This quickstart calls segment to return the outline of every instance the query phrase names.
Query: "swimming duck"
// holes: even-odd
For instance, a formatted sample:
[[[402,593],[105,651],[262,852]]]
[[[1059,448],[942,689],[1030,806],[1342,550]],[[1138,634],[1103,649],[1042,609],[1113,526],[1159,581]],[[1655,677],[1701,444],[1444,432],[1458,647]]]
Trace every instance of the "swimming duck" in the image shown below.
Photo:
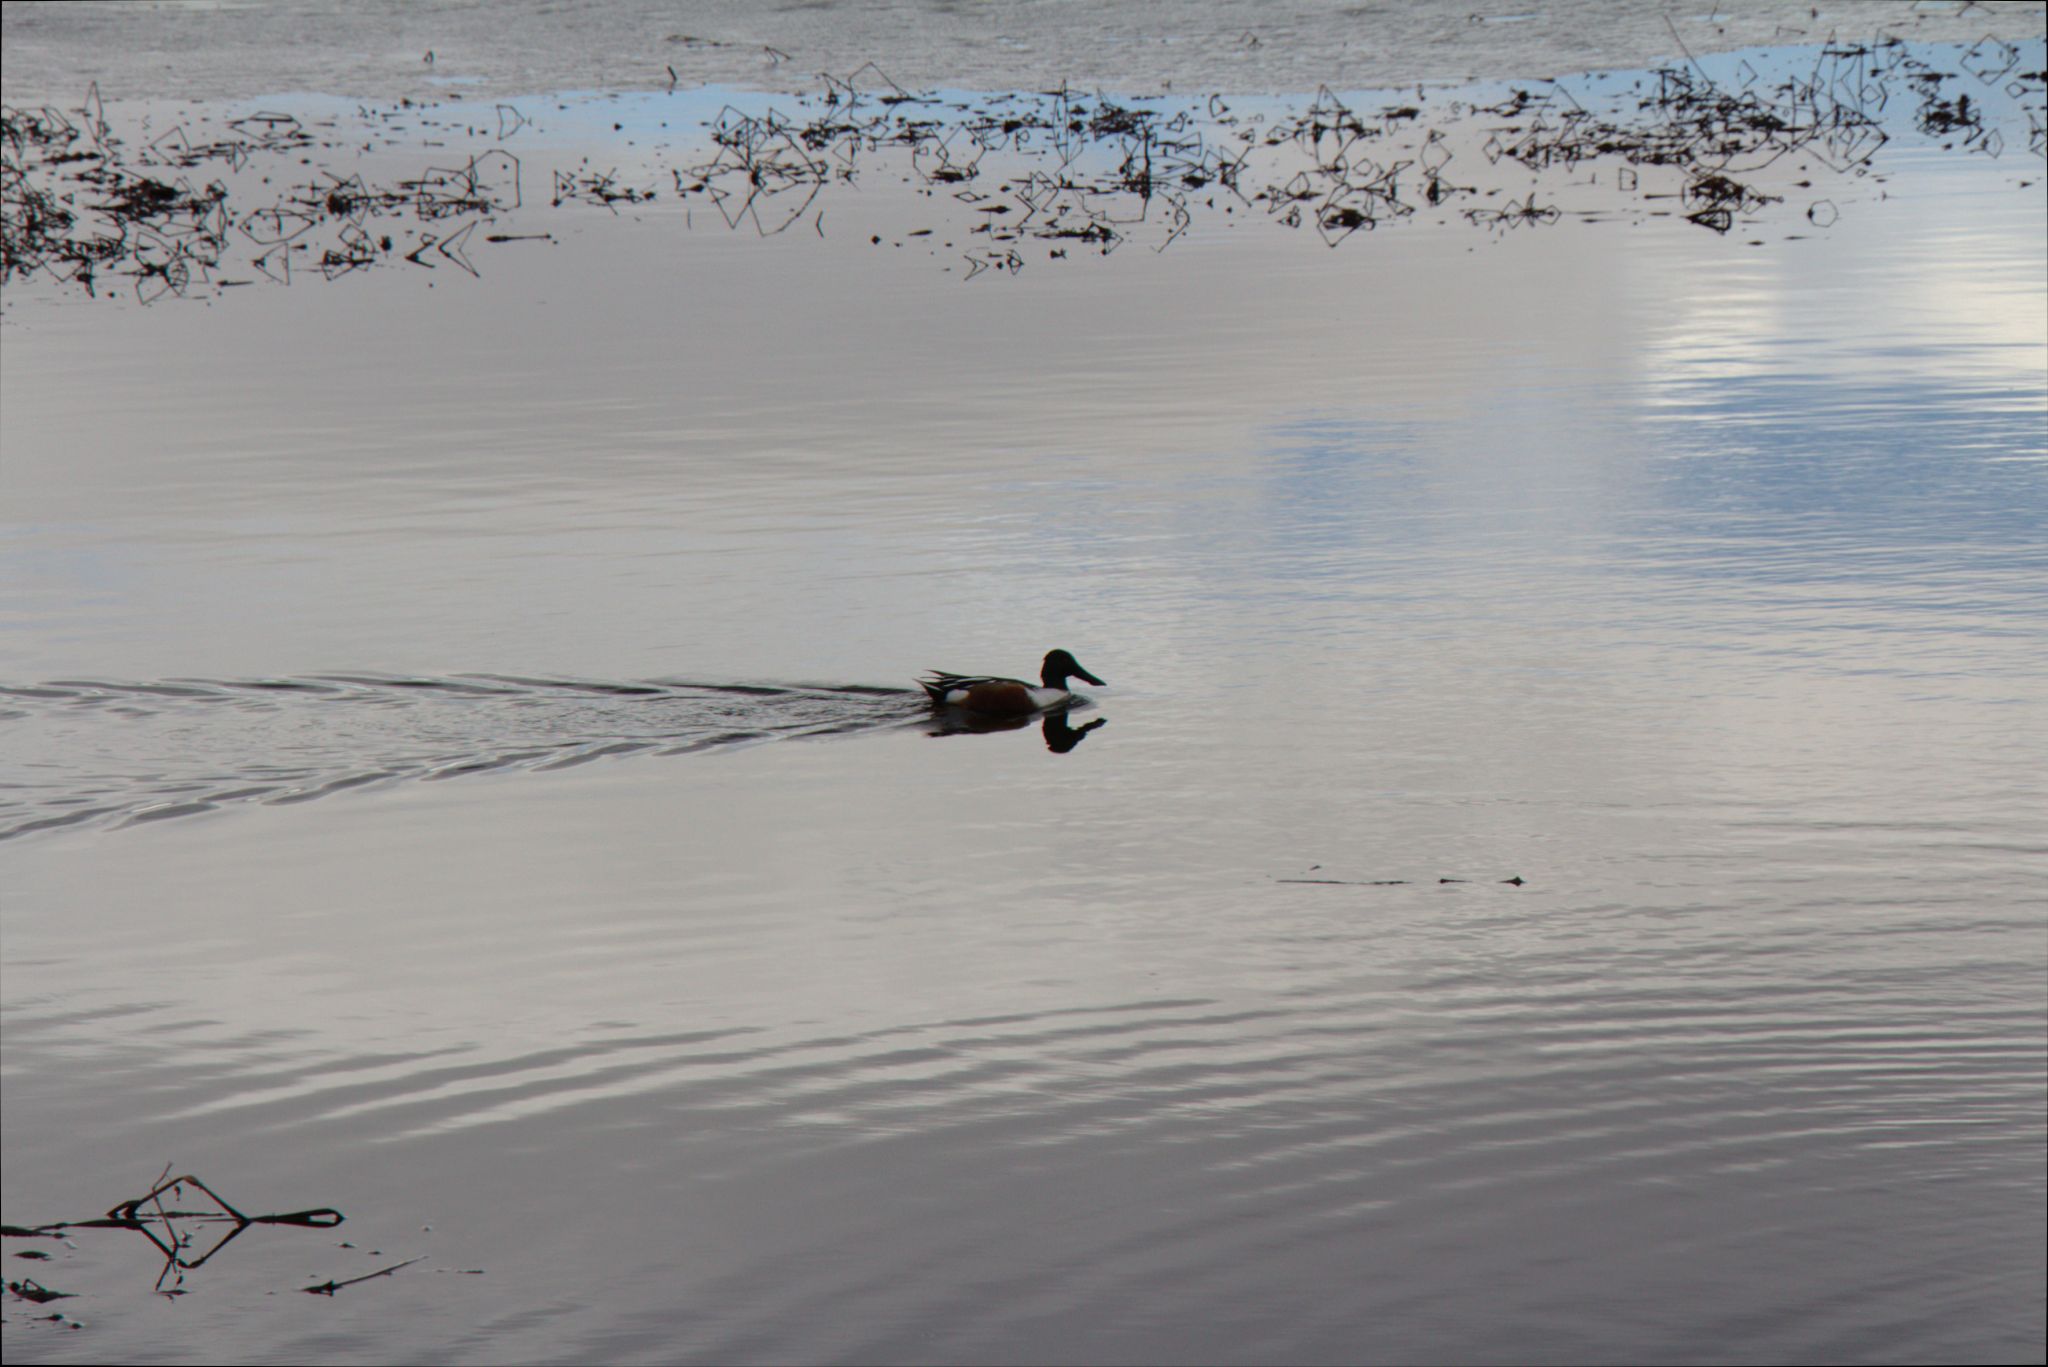
[[[1101,687],[1104,682],[1084,669],[1068,651],[1055,648],[1044,657],[1041,673],[1041,687],[1033,687],[1019,679],[989,676],[963,676],[937,670],[918,680],[935,707],[952,707],[983,716],[1023,715],[1066,705],[1074,698],[1065,685],[1071,676]]]

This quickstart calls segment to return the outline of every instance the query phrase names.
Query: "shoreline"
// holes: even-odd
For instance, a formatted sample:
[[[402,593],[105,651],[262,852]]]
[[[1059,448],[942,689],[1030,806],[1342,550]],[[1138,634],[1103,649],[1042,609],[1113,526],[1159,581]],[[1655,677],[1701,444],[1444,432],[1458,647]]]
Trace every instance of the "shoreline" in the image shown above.
[[[1467,3],[1422,4],[1362,15],[1331,5],[1264,6],[1216,1],[1174,9],[1171,34],[1147,26],[1158,13],[1137,5],[1023,5],[1003,10],[1000,34],[938,5],[903,7],[850,0],[793,13],[768,13],[747,5],[698,0],[679,6],[621,3],[563,14],[533,2],[468,8],[280,3],[245,9],[9,3],[0,22],[7,54],[0,95],[11,106],[69,105],[96,82],[105,98],[229,100],[304,93],[374,100],[521,97],[571,90],[636,91],[721,84],[779,94],[819,89],[823,72],[846,77],[871,64],[905,87],[1027,91],[1058,83],[1134,96],[1169,92],[1234,95],[1545,79],[1594,71],[1641,68],[1743,48],[1868,41],[1890,35],[1925,44],[2038,39],[2048,18],[2048,4],[1917,6],[1904,0],[1828,8],[1802,3],[1744,4],[1737,13],[1675,14],[1666,5],[1600,0],[1547,4],[1538,13],[1473,11]]]

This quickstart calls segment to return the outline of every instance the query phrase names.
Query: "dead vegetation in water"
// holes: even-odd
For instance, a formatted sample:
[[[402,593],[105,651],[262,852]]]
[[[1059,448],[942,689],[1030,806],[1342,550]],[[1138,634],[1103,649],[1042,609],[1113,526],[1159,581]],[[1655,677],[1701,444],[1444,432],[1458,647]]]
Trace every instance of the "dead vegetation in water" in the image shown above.
[[[125,277],[141,302],[269,280],[282,285],[309,270],[331,279],[394,261],[477,273],[465,250],[479,223],[521,207],[519,158],[495,147],[455,165],[431,165],[385,184],[370,183],[361,173],[314,168],[316,159],[343,150],[333,127],[316,130],[291,113],[262,112],[235,118],[208,135],[192,120],[141,141],[115,134],[96,85],[78,110],[0,108],[0,286],[40,276],[98,294],[105,275]],[[248,188],[232,192],[228,181],[275,164],[302,178],[279,191],[268,174],[259,180],[270,199],[251,206]],[[501,106],[501,131],[516,132],[524,116],[509,125]],[[410,103],[384,116],[422,112]]]
[[[802,229],[825,237],[827,203],[876,179],[905,186],[928,211],[928,222],[867,240],[962,258],[968,277],[1137,244],[1162,252],[1202,225],[1261,223],[1314,234],[1330,247],[1389,224],[1425,217],[1501,232],[1573,221],[1678,217],[1719,234],[1762,223],[1779,203],[1822,228],[1840,213],[1833,200],[1804,196],[1820,178],[1856,179],[1904,125],[1949,150],[1999,157],[2007,140],[1986,96],[2007,96],[2026,119],[2028,152],[2048,156],[2043,72],[2020,70],[2020,49],[1987,37],[1944,71],[1895,38],[1828,43],[1797,70],[1760,71],[1744,58],[1717,79],[1692,57],[1622,84],[1600,76],[1500,87],[1481,102],[1421,88],[1373,108],[1355,108],[1326,87],[1299,109],[1264,101],[1128,99],[1066,88],[969,97],[907,90],[873,62],[794,100],[794,109],[725,107],[704,126],[704,152],[621,167],[580,164],[551,170],[549,208],[600,207],[615,215],[679,201],[686,225],[702,218],[766,238]],[[77,109],[0,109],[0,285],[42,276],[96,294],[109,276],[125,279],[144,302],[313,273],[329,279],[396,264],[478,274],[471,247],[552,238],[549,232],[488,231],[523,210],[521,160],[503,145],[534,124],[528,112],[500,103],[491,122],[462,107],[358,108],[355,123],[259,111],[216,126],[188,116],[166,130],[117,135],[96,86]],[[487,145],[381,181],[348,167],[375,137]]]
[[[714,204],[728,226],[774,236],[810,218],[822,230],[821,194],[833,184],[850,184],[891,150],[906,152],[914,189],[956,201],[970,271],[1017,269],[1027,244],[1058,260],[1073,245],[1106,254],[1133,240],[1164,251],[1204,216],[1260,217],[1336,245],[1352,235],[1448,206],[1467,222],[1496,231],[1594,218],[1677,216],[1721,234],[1787,199],[1756,180],[1783,159],[1800,158],[1800,175],[1864,176],[1887,141],[1886,108],[1903,93],[1918,101],[1917,129],[1962,150],[1998,156],[2004,143],[1966,92],[1943,94],[1960,75],[1935,69],[1893,40],[1825,45],[1810,68],[1768,78],[1745,60],[1724,83],[1693,61],[1656,70],[1620,92],[1556,81],[1511,88],[1487,105],[1433,99],[1426,90],[1371,110],[1353,108],[1327,87],[1301,110],[1240,112],[1221,96],[1179,108],[1059,90],[966,102],[908,92],[870,65],[873,88],[837,79],[806,116],[725,109],[711,129],[718,155],[674,174],[677,194]],[[2017,48],[1987,38],[1959,64],[1981,83],[2003,82],[2029,118],[2031,152],[2044,153],[2041,75],[2017,73]],[[1605,184],[1586,209],[1560,203],[1576,187]]]
[[[63,1240],[68,1244],[71,1231],[117,1229],[141,1233],[165,1260],[154,1287],[161,1295],[183,1295],[184,1273],[202,1268],[248,1230],[263,1226],[329,1230],[344,1222],[340,1211],[327,1207],[259,1215],[246,1214],[195,1175],[172,1176],[168,1165],[147,1193],[116,1204],[102,1216],[83,1220],[51,1222],[34,1226],[0,1225],[0,1235],[10,1238]],[[19,1298],[39,1303],[71,1297],[71,1293],[56,1291],[27,1280],[7,1286]],[[367,1276],[304,1289],[324,1295]],[[16,1255],[49,1262],[49,1255],[37,1249]],[[390,1266],[369,1276],[385,1275],[398,1269]]]

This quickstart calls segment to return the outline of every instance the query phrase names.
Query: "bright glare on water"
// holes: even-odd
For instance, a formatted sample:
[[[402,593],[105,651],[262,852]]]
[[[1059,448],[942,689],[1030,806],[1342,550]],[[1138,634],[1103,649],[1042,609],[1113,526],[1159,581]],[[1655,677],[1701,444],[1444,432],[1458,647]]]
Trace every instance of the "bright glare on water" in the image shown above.
[[[0,437],[0,817],[6,1222],[83,1221],[188,1171],[249,1213],[337,1207],[339,1230],[254,1226],[198,1268],[176,1268],[133,1229],[5,1240],[10,1274],[75,1297],[5,1304],[8,1361],[2041,1361],[2048,986],[2048,240],[2038,75],[1999,102],[2000,154],[1915,132],[1910,83],[1883,116],[1894,142],[1860,171],[1785,158],[1726,234],[1616,190],[1613,166],[1546,172],[1560,221],[1477,221],[1454,202],[1343,239],[1190,202],[1192,227],[1169,243],[1026,240],[1027,268],[971,271],[973,212],[883,160],[768,238],[677,188],[646,204],[547,204],[548,170],[669,168],[730,91],[675,117],[620,100],[623,147],[587,98],[525,101],[523,239],[471,249],[479,273],[404,265],[165,298],[9,284]],[[911,679],[926,668],[1027,675],[1058,645],[1108,682],[1055,722],[980,733],[934,721]],[[134,141],[183,115],[109,96]],[[1473,166],[1490,125],[1464,114],[1446,144]],[[504,128],[490,102],[434,116]]]

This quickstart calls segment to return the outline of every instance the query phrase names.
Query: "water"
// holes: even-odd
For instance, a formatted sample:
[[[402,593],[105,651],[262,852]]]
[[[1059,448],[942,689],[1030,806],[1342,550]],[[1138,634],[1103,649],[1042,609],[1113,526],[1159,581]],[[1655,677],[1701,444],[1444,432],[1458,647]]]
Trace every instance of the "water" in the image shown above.
[[[1841,214],[1821,228],[1795,199],[1722,235],[1638,209],[1508,231],[1462,221],[1389,223],[1334,249],[1263,222],[966,281],[956,255],[868,243],[854,216],[907,229],[930,211],[871,180],[825,205],[825,231],[760,238],[682,222],[683,203],[538,215],[556,242],[501,245],[479,275],[391,268],[153,304],[55,291],[8,296],[0,538],[5,1220],[78,1222],[189,1171],[249,1213],[338,1207],[339,1230],[256,1227],[182,1277],[135,1231],[5,1240],[10,1270],[76,1299],[5,1304],[8,1360],[1304,1361],[2041,1360],[2043,1192],[2048,583],[2048,236],[2022,109],[1999,158],[1900,137],[1869,174],[1813,185]],[[1056,644],[1107,680],[1069,729],[937,735],[909,681],[925,667],[1026,673]],[[578,126],[527,159],[637,157]]]

